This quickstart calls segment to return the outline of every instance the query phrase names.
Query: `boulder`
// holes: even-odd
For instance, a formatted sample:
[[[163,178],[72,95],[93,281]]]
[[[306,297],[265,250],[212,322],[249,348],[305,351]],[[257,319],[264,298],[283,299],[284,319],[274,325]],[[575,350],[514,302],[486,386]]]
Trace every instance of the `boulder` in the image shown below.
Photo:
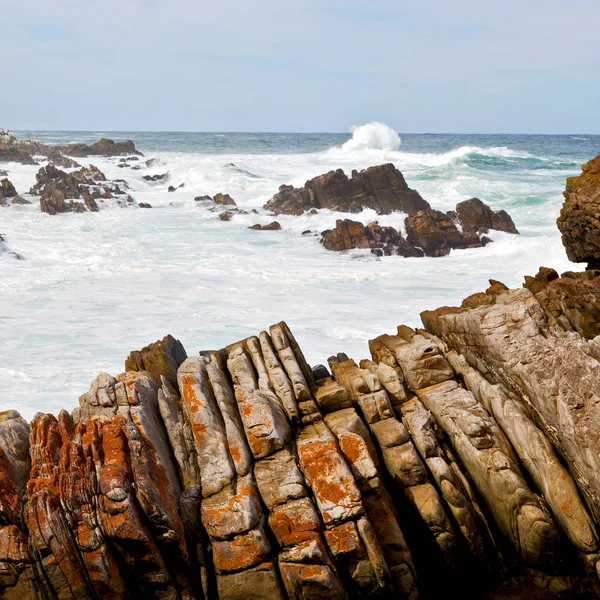
[[[326,249],[336,251],[355,249],[370,249],[372,253],[379,256],[386,255],[399,255],[407,257],[414,256],[423,256],[423,252],[419,249],[412,246],[406,241],[398,231],[391,227],[384,227],[375,222],[371,223],[365,227],[362,223],[348,219],[336,220],[336,228],[321,232],[321,243]]]
[[[278,221],[274,221],[266,225],[256,224],[252,226],[248,227],[251,229],[261,231],[272,231],[281,230],[281,225]]]
[[[236,206],[235,202],[232,197],[228,194],[217,193],[213,198],[213,201],[217,204],[227,206]],[[205,198],[204,196],[199,199]]]
[[[385,164],[366,169],[359,172],[353,171],[350,180],[341,169],[324,174],[307,181],[302,189],[287,185],[281,186],[278,193],[267,202],[265,208],[276,214],[284,214],[299,215],[314,209],[326,208],[334,211],[357,213],[366,208],[372,208],[380,214],[388,214],[394,211],[401,211],[411,215],[421,210],[430,209],[429,205],[416,191],[409,188],[400,172],[391,164]]]
[[[506,211],[502,210],[495,212],[492,209],[477,198],[474,198],[458,203],[455,210],[459,222],[464,232],[487,233],[491,230],[497,230],[515,234],[519,233],[518,232],[511,217]]]
[[[477,234],[466,231],[461,234],[450,215],[436,210],[419,211],[416,215],[406,217],[407,240],[409,244],[422,250],[426,256],[436,257],[448,255],[451,249],[458,248],[471,248],[484,246],[490,240],[484,237],[480,238]]]
[[[568,178],[566,188],[564,193],[565,199],[560,215],[557,220],[558,227],[562,234],[562,239],[569,259],[574,262],[585,262],[591,270],[600,268],[600,155],[582,165],[582,175]]]

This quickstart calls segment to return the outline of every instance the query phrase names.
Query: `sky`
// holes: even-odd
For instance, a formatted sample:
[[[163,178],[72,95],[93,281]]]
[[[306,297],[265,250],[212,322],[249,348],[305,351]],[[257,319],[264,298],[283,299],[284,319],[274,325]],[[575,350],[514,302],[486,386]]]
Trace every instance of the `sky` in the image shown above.
[[[135,131],[237,131],[346,132],[354,124],[380,120],[401,132],[524,133],[600,133],[600,2],[596,0],[505,0],[496,3],[477,0],[381,0],[216,0],[104,0],[95,3],[78,0],[0,0],[1,29],[0,68],[3,84],[0,99],[0,126],[13,129]]]

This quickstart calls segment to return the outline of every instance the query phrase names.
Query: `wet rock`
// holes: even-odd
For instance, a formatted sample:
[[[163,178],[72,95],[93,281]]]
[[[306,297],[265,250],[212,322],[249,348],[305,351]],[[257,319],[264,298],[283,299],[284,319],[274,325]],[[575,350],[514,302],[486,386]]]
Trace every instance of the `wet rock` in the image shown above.
[[[458,203],[455,211],[463,232],[487,233],[491,230],[495,230],[504,231],[510,233],[519,234],[511,218],[506,211],[502,210],[495,212],[492,209],[477,198],[471,199]]]
[[[340,251],[352,249],[370,249],[372,253],[381,256],[385,255],[422,256],[423,252],[409,244],[398,231],[391,227],[382,227],[376,222],[371,223],[365,227],[362,223],[347,219],[336,221],[336,228],[322,232],[321,243],[328,250]]]
[[[232,197],[228,194],[217,193],[213,198],[213,201],[217,204],[227,206],[236,206],[235,202]]]
[[[29,190],[32,195],[40,195],[40,205],[41,211],[53,215],[68,212],[97,212],[102,204],[109,200],[113,200],[117,205],[126,206],[133,203],[133,199],[125,193],[122,188],[126,187],[125,183],[108,182],[102,172],[94,164],[71,173],[67,173],[58,169],[53,165],[49,165],[40,169],[36,176],[37,183]]]
[[[288,185],[282,185],[277,194],[266,203],[265,208],[276,214],[284,214],[299,215],[314,209],[326,208],[332,210],[355,213],[367,208],[372,208],[380,214],[388,214],[394,211],[401,211],[411,215],[421,210],[430,209],[429,205],[416,191],[409,188],[400,172],[391,164],[384,164],[357,172],[353,171],[350,179],[341,169],[324,174],[307,181],[304,187],[298,189]]]
[[[266,225],[257,224],[253,225],[248,228],[251,229],[261,231],[274,231],[281,230],[281,225],[278,221],[274,221]]]
[[[151,204],[142,202],[137,205],[141,208],[152,208],[152,206]]]
[[[18,195],[16,190],[13,184],[6,178],[0,180],[0,198],[10,198],[14,197]]]
[[[420,211],[415,216],[410,216],[406,218],[407,240],[410,245],[422,249],[425,255],[436,257],[448,255],[453,248],[470,248],[483,246],[489,241],[486,237],[480,238],[476,233],[460,232],[451,218],[446,214],[436,210]]]

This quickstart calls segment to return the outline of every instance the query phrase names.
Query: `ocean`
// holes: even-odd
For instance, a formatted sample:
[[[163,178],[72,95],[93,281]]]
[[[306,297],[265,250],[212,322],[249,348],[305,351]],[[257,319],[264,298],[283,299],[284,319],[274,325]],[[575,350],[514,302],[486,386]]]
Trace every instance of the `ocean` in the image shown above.
[[[54,215],[40,214],[38,205],[0,208],[0,229],[9,248],[25,257],[23,261],[0,253],[0,410],[15,408],[28,420],[38,411],[71,410],[99,372],[121,373],[126,354],[170,333],[182,341],[189,354],[220,347],[286,320],[312,364],[325,363],[328,356],[342,350],[357,360],[368,357],[368,339],[393,330],[400,323],[418,327],[420,311],[459,303],[466,296],[486,288],[491,277],[513,287],[521,285],[525,274],[534,275],[541,264],[562,271],[583,269],[567,261],[555,223],[562,203],[566,176],[579,174],[581,164],[600,153],[600,136],[416,134],[398,135],[387,126],[375,123],[362,126],[347,134],[69,132],[19,131],[16,137],[37,139],[46,143],[93,142],[102,137],[133,140],[146,159],[157,158],[156,164],[136,170],[118,168],[118,158],[76,159],[83,164],[96,164],[110,179],[125,178],[136,201],[151,203],[152,210],[110,208],[97,213]],[[273,221],[261,207],[284,184],[302,185],[309,178],[339,167],[347,172],[390,161],[435,209],[450,210],[460,201],[477,196],[496,210],[508,210],[521,236],[492,232],[493,243],[481,249],[455,250],[443,258],[374,257],[367,250],[336,253],[323,249],[316,236],[302,236],[305,230],[316,232],[332,227],[342,215],[328,211],[298,217],[278,216],[282,231],[252,231],[248,226]],[[225,223],[205,205],[194,202],[194,196],[228,192],[241,208],[261,213],[235,216]],[[0,163],[20,194],[29,191],[39,167]],[[403,228],[404,214],[379,216],[367,210],[350,218]],[[141,176],[170,172],[169,182],[148,183]],[[183,188],[168,194],[166,186],[184,184]]]

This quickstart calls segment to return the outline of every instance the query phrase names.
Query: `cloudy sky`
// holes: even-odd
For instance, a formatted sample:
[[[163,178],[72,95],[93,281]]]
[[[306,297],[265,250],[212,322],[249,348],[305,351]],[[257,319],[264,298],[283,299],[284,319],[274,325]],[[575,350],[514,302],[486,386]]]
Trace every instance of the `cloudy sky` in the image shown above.
[[[246,0],[104,0],[95,3],[78,0],[0,0],[2,20],[0,126],[18,129],[221,131],[347,131],[352,124],[381,120],[402,132],[487,132],[600,133],[600,0],[504,0],[500,2],[429,0],[261,0],[253,3]]]

